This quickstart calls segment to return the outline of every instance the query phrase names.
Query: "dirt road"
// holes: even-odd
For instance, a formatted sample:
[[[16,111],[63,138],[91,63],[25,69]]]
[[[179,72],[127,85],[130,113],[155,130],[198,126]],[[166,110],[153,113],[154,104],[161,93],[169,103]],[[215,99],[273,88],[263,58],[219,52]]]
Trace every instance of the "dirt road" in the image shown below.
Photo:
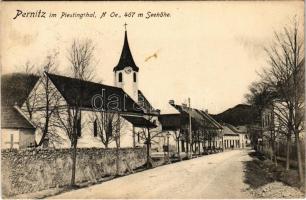
[[[52,197],[57,199],[82,198],[80,199],[101,198],[251,198],[250,194],[244,190],[249,186],[244,183],[244,167],[243,162],[251,159],[248,154],[248,150],[234,150],[226,152],[205,156],[190,160],[163,166],[131,175],[116,179],[86,188],[68,192]]]

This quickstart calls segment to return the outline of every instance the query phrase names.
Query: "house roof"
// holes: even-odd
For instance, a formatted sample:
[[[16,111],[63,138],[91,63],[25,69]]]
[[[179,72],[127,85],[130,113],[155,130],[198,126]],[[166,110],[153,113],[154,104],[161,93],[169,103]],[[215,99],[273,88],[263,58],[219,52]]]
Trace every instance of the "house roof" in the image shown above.
[[[2,106],[1,109],[1,128],[16,129],[35,129],[34,125],[21,113],[21,111],[16,108],[12,106]]]
[[[164,115],[160,115],[158,118],[162,126],[162,130],[177,130],[181,128],[182,117],[181,114],[162,114]]]
[[[143,113],[143,110],[139,107],[137,103],[133,101],[131,97],[130,97],[120,88],[92,82],[88,81],[81,81],[77,79],[58,75],[47,73],[47,75],[58,90],[62,95],[66,101],[70,106],[76,106],[76,94],[82,93],[81,96],[82,108],[94,109],[93,105],[95,101],[96,108],[99,108],[103,106],[104,110],[109,111],[117,111],[116,109],[119,105],[120,112]],[[119,104],[115,103],[119,101]]]
[[[233,136],[237,136],[240,134],[236,132],[235,133],[235,129],[233,129],[233,126],[229,124],[224,123],[223,126],[222,124],[223,129],[222,131],[223,135]]]
[[[183,116],[191,116],[193,125],[194,127],[196,126],[207,129],[222,129],[222,126],[217,122],[210,117],[208,117],[208,114],[207,114],[203,111],[197,109],[185,107],[180,105],[177,105],[173,104],[172,106],[176,108]]]
[[[239,133],[247,133],[248,131],[247,130],[247,126],[238,126],[236,127],[235,127]]]
[[[127,36],[127,31],[125,31],[124,42],[121,55],[118,63],[116,67],[114,67],[113,71],[117,71],[122,70],[126,67],[128,66],[132,68],[134,71],[138,72],[139,70],[135,63],[132,55],[130,49]]]
[[[203,116],[203,117],[207,119],[217,127],[221,129],[222,129],[222,126],[214,119],[207,113],[205,111],[199,110],[198,110]]]
[[[122,115],[123,119],[124,118],[131,123],[136,127],[143,128],[156,128],[157,126],[153,123],[143,117],[138,116],[134,116]]]

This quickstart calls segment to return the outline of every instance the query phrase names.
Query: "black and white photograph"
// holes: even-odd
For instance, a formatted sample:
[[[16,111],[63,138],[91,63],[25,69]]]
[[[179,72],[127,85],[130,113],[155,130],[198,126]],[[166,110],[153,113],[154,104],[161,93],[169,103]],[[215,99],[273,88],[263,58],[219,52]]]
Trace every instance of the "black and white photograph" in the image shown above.
[[[102,2],[68,1],[30,2],[16,1],[7,1],[0,3],[1,127],[1,198],[6,199],[238,199],[305,199],[305,82],[304,1],[106,1]]]

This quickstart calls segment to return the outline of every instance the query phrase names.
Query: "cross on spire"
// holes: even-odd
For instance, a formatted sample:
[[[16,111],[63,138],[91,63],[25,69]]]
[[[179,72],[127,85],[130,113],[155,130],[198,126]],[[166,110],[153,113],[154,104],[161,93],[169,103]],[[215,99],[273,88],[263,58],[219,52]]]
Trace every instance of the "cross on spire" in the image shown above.
[[[126,23],[124,24],[125,28],[125,32],[127,30],[126,27],[128,24]]]

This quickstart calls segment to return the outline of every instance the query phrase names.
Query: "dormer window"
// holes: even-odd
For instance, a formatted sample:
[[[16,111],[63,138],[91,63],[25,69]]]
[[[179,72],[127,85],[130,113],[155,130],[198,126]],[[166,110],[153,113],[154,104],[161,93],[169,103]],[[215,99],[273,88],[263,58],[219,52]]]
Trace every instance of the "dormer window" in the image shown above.
[[[136,72],[134,72],[133,75],[133,81],[136,82],[137,81]]]
[[[122,74],[123,73],[119,72],[118,81],[121,82],[122,82]]]

